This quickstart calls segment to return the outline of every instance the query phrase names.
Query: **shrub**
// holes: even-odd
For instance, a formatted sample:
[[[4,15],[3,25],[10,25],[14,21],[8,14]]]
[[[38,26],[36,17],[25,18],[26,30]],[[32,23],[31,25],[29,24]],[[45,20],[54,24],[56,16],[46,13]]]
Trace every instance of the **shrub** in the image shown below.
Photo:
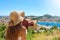
[[[0,34],[0,38],[4,38],[4,31],[1,31]]]
[[[6,25],[1,25],[0,27],[0,31],[3,31],[6,27]]]
[[[6,26],[7,25],[2,24],[1,26],[0,24],[0,40],[4,40],[4,34]]]
[[[52,29],[58,29],[58,27],[57,26],[53,26],[53,27],[50,28]]]
[[[41,26],[40,30],[46,30],[46,28],[42,27]]]

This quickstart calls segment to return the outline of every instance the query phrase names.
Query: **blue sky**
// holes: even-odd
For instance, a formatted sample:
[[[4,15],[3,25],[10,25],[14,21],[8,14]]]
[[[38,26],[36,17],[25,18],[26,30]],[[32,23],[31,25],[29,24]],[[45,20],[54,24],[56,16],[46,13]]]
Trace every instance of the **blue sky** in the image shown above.
[[[45,14],[49,14],[55,16],[60,16],[60,0],[0,0],[0,13],[1,17],[3,15],[9,15],[10,13],[11,12],[15,10],[18,11],[25,11],[26,16],[31,15],[40,16]]]

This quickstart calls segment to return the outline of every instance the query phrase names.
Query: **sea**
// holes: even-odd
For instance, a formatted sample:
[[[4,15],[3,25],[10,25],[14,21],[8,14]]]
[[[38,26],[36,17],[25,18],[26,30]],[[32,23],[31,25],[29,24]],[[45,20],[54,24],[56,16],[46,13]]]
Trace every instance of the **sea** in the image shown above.
[[[49,26],[53,27],[51,26],[58,26],[56,27],[60,28],[60,22],[49,22],[39,21],[38,20],[37,25],[47,26],[45,27]]]

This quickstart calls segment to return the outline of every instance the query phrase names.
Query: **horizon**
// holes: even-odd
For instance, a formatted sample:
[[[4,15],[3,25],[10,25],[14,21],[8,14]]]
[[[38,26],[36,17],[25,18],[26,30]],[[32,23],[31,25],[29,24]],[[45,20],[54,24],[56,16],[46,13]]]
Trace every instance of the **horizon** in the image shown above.
[[[54,16],[60,16],[59,13],[60,15],[60,0],[1,0],[0,3],[0,16],[9,16],[10,12],[14,11],[14,10],[19,12],[20,11],[24,11],[26,15],[27,16],[32,15],[37,16],[41,16],[47,14]]]
[[[51,14],[43,14],[45,15],[41,15],[39,16],[49,15]],[[35,15],[25,15],[28,16],[37,16]],[[10,16],[8,15],[0,15],[1,16]],[[60,17],[60,16],[58,16],[56,17]],[[52,14],[51,16],[53,16]],[[54,16],[56,16],[55,14]],[[38,15],[37,17],[39,17]]]

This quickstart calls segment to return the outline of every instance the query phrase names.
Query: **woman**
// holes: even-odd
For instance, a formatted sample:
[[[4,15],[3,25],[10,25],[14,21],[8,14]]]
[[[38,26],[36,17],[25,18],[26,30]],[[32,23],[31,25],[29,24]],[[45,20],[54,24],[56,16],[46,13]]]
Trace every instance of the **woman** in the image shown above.
[[[9,25],[6,32],[6,40],[26,40],[26,30],[24,26],[22,26],[22,24],[20,20],[21,20],[17,12],[15,11],[10,14],[10,19],[11,21],[7,24]]]

